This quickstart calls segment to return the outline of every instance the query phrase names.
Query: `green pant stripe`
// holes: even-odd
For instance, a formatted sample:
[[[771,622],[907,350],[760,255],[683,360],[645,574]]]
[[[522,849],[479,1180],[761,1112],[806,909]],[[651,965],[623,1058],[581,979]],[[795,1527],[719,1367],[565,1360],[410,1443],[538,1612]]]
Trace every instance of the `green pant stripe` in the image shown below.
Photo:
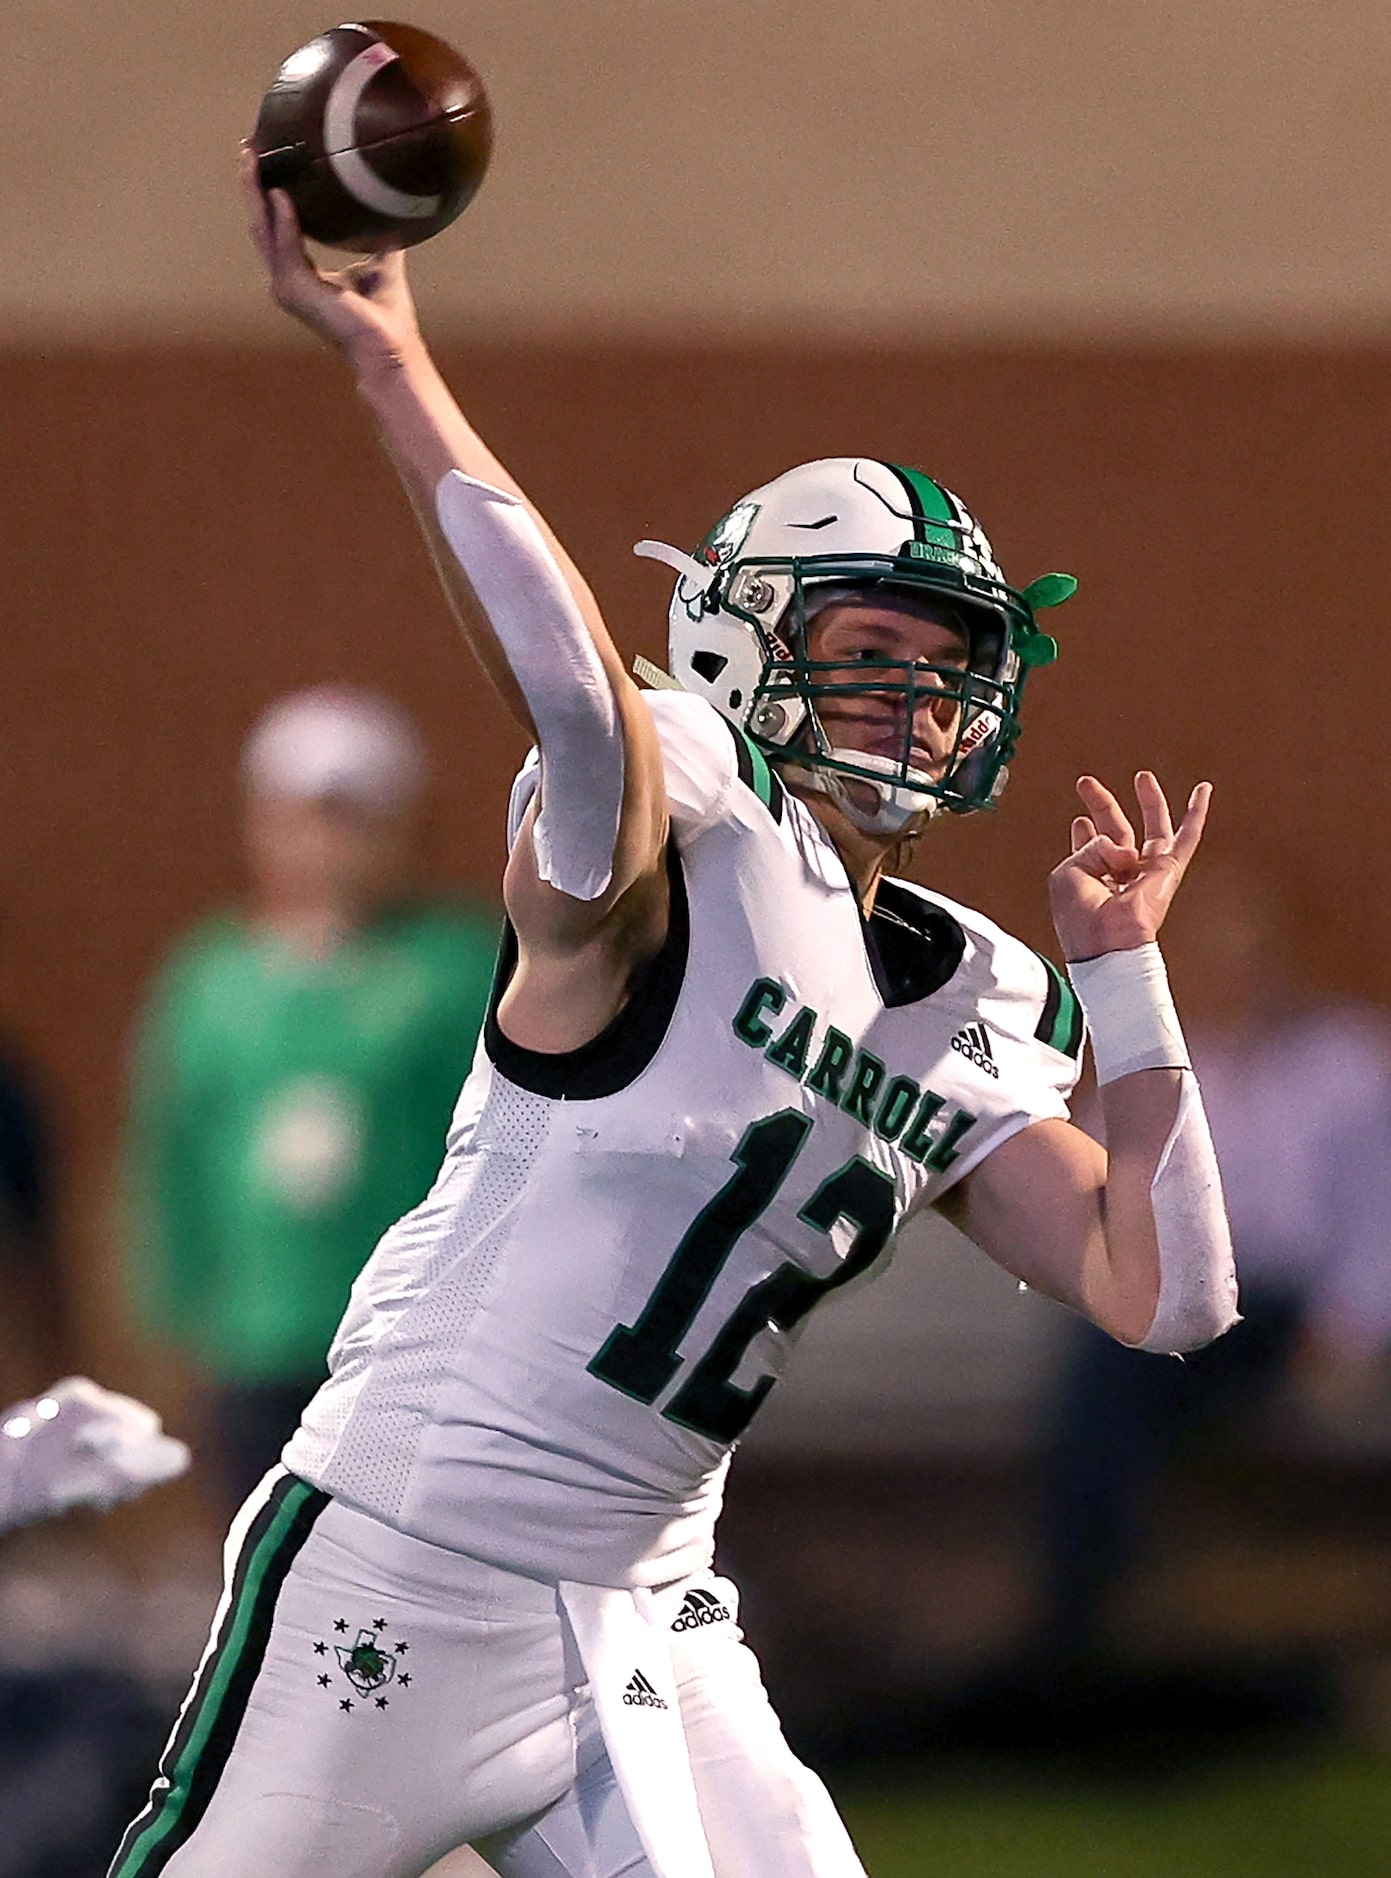
[[[249,1531],[235,1571],[232,1592],[216,1646],[161,1764],[161,1779],[146,1811],[132,1824],[108,1878],[155,1878],[192,1834],[207,1807],[234,1742],[263,1657],[279,1592],[289,1569],[328,1499],[322,1492],[287,1475],[276,1484]]]

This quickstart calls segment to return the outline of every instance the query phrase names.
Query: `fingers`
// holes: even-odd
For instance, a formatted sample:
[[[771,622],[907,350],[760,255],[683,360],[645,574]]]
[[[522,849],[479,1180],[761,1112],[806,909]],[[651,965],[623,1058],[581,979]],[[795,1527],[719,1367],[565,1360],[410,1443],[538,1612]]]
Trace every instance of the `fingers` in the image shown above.
[[[248,141],[243,140],[239,149],[239,180],[246,209],[249,228],[252,240],[263,261],[269,266],[271,257],[271,230],[269,208],[259,180],[259,163],[257,155]]]
[[[1080,777],[1076,788],[1090,812],[1073,819],[1071,826],[1071,847],[1074,858],[1091,848],[1086,871],[1103,871],[1124,878],[1134,873],[1141,862],[1168,856],[1177,864],[1176,878],[1181,876],[1202,838],[1212,794],[1212,784],[1201,781],[1190,793],[1183,818],[1175,831],[1166,795],[1153,771],[1141,771],[1136,774],[1135,785],[1143,831],[1143,846],[1137,848],[1133,829],[1115,796],[1093,776]],[[1103,855],[1108,857],[1100,867],[1093,865]]]
[[[1169,851],[1175,836],[1168,803],[1163,790],[1153,772],[1144,770],[1137,773],[1135,780],[1136,795],[1140,806],[1143,831],[1142,853],[1147,854]]]
[[[265,193],[270,215],[272,257],[278,274],[286,278],[299,274],[318,276],[308,258],[294,205],[285,190],[276,188]]]
[[[1185,868],[1199,844],[1205,827],[1212,794],[1212,784],[1200,781],[1191,792],[1186,811],[1173,840],[1173,852],[1181,867]]]
[[[1098,832],[1081,846],[1075,847],[1069,863],[1095,879],[1110,883],[1119,890],[1123,890],[1126,883],[1132,880],[1141,861],[1133,843],[1119,843]]]
[[[276,297],[284,302],[291,293],[317,277],[307,254],[294,206],[284,189],[263,189],[260,179],[258,155],[248,141],[242,141],[239,154],[239,174],[252,240],[270,276]]]
[[[1172,852],[1185,865],[1201,838],[1211,794],[1211,784],[1201,782],[1191,793],[1180,829],[1176,833],[1167,797],[1155,773],[1144,769],[1136,774],[1135,787],[1142,828],[1141,854],[1147,857]],[[1090,820],[1094,830],[1123,845],[1137,846],[1134,831],[1117,798],[1096,778],[1086,774],[1078,780],[1077,789],[1089,814],[1080,820]]]
[[[1105,835],[1113,841],[1132,848],[1136,846],[1133,829],[1116,796],[1094,776],[1084,775],[1077,781],[1077,792],[1089,817],[1095,825],[1098,833]]]

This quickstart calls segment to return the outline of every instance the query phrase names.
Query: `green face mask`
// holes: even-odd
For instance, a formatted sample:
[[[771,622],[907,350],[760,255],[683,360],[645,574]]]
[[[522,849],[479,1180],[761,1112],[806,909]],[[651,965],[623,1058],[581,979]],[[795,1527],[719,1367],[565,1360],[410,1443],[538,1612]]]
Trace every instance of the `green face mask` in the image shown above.
[[[954,567],[915,558],[811,557],[730,564],[717,583],[716,603],[751,624],[763,650],[763,670],[745,727],[769,754],[814,770],[873,783],[881,797],[888,791],[900,816],[988,808],[998,798],[1020,731],[1020,705],[1028,672],[1056,658],[1056,642],[1036,626],[1033,606],[1062,603],[1077,587],[1069,575],[1046,575],[1023,594],[978,577],[968,586]],[[814,659],[808,653],[808,626],[828,601],[827,589],[833,598],[882,597],[958,626],[966,643],[965,665],[884,658]],[[893,755],[862,753],[837,743],[825,720],[837,717],[833,701],[873,698],[897,730]],[[950,743],[927,760],[915,746],[915,729],[927,707],[950,724]],[[791,597],[775,634],[764,627],[754,606],[763,599],[762,587],[791,578]],[[799,726],[790,742],[787,727]]]

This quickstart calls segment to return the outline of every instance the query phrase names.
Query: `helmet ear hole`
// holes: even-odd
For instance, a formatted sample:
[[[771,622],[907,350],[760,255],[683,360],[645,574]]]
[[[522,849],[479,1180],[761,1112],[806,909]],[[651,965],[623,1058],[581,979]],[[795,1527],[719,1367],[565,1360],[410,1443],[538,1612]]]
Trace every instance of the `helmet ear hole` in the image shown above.
[[[727,656],[708,650],[699,650],[692,654],[690,662],[693,670],[705,681],[712,684],[717,681],[729,662]]]

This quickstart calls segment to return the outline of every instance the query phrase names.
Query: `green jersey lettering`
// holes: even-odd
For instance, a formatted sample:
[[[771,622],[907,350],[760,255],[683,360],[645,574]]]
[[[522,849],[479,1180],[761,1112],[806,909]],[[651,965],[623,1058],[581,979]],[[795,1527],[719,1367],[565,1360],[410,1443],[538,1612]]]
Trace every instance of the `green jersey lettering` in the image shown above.
[[[816,1011],[804,1006],[799,1011],[782,1035],[766,1051],[767,1060],[783,1069],[800,1081],[806,1074],[807,1058],[817,1019]]]
[[[924,1157],[924,1164],[938,1172],[945,1172],[958,1157],[956,1145],[975,1122],[976,1117],[965,1110],[958,1110],[940,1137]]]
[[[761,1012],[766,1009],[777,1015],[786,1003],[787,992],[776,981],[760,977],[751,987],[733,1021],[733,1027],[739,1037],[753,1048],[761,1049],[771,1040],[772,1030],[762,1021]]]
[[[944,1105],[944,1099],[929,1090],[925,1092],[902,1142],[903,1153],[921,1164],[932,1144],[932,1127]]]
[[[869,1129],[873,1122],[873,1101],[886,1076],[886,1068],[882,1061],[868,1051],[862,1051],[849,1089],[842,1104],[844,1112],[863,1123]]]
[[[880,1103],[874,1122],[875,1131],[885,1142],[893,1142],[901,1132],[922,1093],[917,1083],[908,1077],[898,1076],[891,1081]]]
[[[807,1087],[838,1105],[841,1099],[841,1087],[844,1076],[855,1056],[853,1041],[839,1029],[829,1027],[818,1060],[805,1081]]]

